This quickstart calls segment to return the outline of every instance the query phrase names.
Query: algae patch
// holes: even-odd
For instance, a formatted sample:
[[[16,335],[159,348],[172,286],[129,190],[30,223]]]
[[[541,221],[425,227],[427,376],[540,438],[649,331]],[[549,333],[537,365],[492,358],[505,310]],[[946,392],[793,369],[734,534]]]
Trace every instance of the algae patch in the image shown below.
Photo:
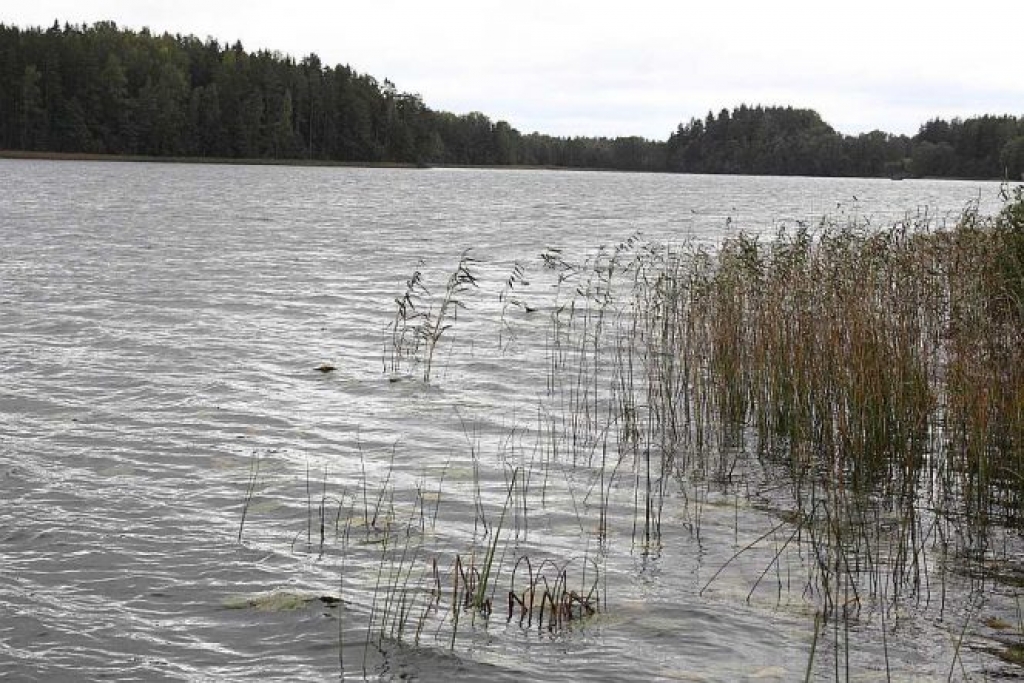
[[[265,612],[283,612],[301,609],[312,603],[316,602],[333,607],[341,602],[338,598],[331,596],[322,596],[281,591],[251,595],[240,595],[227,598],[222,605],[228,609],[253,609]]]

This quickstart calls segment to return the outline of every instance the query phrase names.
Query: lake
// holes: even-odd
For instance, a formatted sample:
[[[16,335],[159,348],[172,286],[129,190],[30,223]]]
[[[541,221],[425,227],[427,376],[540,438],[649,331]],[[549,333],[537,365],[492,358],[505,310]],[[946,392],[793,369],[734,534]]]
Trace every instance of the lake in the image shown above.
[[[564,276],[551,263],[576,264],[627,241],[710,244],[743,230],[769,237],[783,226],[854,221],[881,228],[902,220],[952,224],[968,204],[990,214],[1000,207],[999,183],[705,176],[502,170],[316,168],[0,160],[0,678],[15,680],[285,680],[441,678],[504,680],[803,680],[816,631],[814,597],[803,590],[799,552],[761,577],[787,537],[769,491],[690,481],[666,481],[657,544],[637,540],[636,471],[596,466],[605,453],[567,448],[561,436],[580,405],[551,385],[552,321]],[[884,680],[887,663],[897,680],[981,679],[1006,667],[989,653],[999,638],[982,620],[1016,621],[1015,592],[997,585],[978,599],[972,578],[953,573],[882,625],[870,614],[815,643],[815,679]],[[398,315],[398,304],[419,271],[419,299],[437,310],[466,249],[472,282],[458,290],[449,329],[438,330],[429,382],[424,379],[422,318]],[[549,588],[563,582],[595,602],[569,601],[578,614],[555,625],[506,601],[514,571],[519,595],[527,575],[522,556]],[[454,561],[477,568],[493,611],[452,609],[461,575]],[[411,335],[395,349],[395,333],[403,328]]]

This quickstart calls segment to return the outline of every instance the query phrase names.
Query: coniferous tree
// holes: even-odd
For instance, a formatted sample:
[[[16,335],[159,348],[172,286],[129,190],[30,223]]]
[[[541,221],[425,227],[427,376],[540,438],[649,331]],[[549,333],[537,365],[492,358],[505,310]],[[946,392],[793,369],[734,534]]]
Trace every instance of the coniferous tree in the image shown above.
[[[302,158],[359,162],[392,161],[419,164],[511,164],[655,171],[805,175],[1017,177],[1024,171],[1024,120],[1010,115],[927,121],[913,138],[874,131],[857,136],[842,136],[810,109],[742,105],[681,123],[664,143],[637,137],[555,137],[534,132],[525,136],[509,124],[476,112],[460,115],[430,109],[418,95],[402,93],[389,81],[379,82],[344,65],[326,66],[315,53],[300,60],[264,50],[249,53],[239,41],[227,46],[211,39],[119,29],[112,21],[90,25],[21,29],[0,24],[0,147],[23,150],[241,158]]]

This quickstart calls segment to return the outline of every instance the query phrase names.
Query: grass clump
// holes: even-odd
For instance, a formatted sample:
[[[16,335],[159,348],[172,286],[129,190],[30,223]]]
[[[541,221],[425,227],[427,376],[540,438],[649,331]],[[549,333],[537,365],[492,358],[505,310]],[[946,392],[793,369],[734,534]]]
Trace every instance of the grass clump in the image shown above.
[[[449,275],[444,291],[435,298],[427,288],[422,271],[417,269],[407,281],[403,295],[395,299],[396,306],[395,317],[389,325],[389,337],[385,350],[385,372],[389,373],[392,380],[399,378],[403,365],[410,363],[417,364],[421,368],[423,382],[429,383],[433,372],[436,351],[441,340],[457,321],[459,310],[465,308],[463,298],[469,291],[478,287],[477,276],[472,270],[476,261],[466,249],[461,255],[456,267]]]

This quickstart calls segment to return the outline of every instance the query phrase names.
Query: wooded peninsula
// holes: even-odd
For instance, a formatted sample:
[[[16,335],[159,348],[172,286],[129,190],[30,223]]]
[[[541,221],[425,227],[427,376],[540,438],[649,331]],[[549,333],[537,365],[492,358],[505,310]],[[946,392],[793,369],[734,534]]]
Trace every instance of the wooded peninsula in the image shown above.
[[[927,121],[913,137],[876,131],[855,136],[840,134],[811,109],[744,105],[681,124],[663,142],[639,137],[558,137],[534,132],[525,135],[503,120],[495,122],[481,112],[458,114],[430,109],[419,95],[399,92],[393,83],[356,72],[350,66],[327,66],[313,53],[300,60],[265,49],[248,53],[239,41],[230,46],[211,39],[122,29],[106,20],[90,25],[22,29],[0,23],[0,149],[16,152],[237,160],[285,160],[422,165],[532,166],[697,173],[881,177],[1021,178],[1024,171],[1024,118],[1008,115]]]

